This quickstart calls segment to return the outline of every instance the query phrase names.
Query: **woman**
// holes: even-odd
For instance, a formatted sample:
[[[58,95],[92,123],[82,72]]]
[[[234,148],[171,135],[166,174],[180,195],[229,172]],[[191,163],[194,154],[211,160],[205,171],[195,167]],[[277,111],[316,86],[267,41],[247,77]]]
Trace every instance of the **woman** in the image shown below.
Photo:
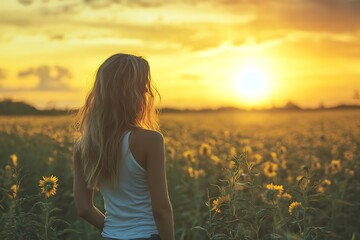
[[[162,134],[157,131],[158,127],[155,117],[154,100],[156,90],[152,85],[149,65],[147,61],[141,57],[125,54],[115,54],[107,59],[98,69],[94,85],[87,97],[84,105],[79,112],[79,125],[81,135],[74,145],[74,193],[76,207],[79,215],[87,221],[102,231],[102,239],[155,239],[170,240],[174,239],[174,233],[172,209],[168,195],[165,168],[164,140]],[[99,188],[104,199],[105,215],[93,205],[93,193],[95,188]]]

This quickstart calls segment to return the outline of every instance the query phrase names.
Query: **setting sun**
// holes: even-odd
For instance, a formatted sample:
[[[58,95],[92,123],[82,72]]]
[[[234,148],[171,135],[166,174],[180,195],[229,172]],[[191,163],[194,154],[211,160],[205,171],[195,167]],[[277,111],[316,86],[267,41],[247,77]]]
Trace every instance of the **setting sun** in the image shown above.
[[[253,64],[248,64],[250,65],[244,66],[239,72],[236,81],[237,90],[240,94],[240,98],[249,103],[257,103],[262,101],[269,93],[269,78],[263,69]]]

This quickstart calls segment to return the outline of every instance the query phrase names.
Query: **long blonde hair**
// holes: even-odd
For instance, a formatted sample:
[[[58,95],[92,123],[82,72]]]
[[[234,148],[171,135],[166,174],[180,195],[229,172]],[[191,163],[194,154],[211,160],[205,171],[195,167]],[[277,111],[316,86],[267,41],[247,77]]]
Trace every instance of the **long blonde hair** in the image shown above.
[[[79,111],[77,117],[80,136],[75,143],[75,148],[80,159],[84,177],[89,188],[97,187],[100,181],[106,181],[110,183],[112,187],[117,186],[119,169],[121,160],[121,150],[122,138],[127,130],[138,128],[144,128],[158,130],[157,113],[154,104],[154,100],[156,96],[161,97],[151,81],[150,68],[148,63],[144,58],[127,54],[115,54],[108,58],[99,68],[96,74],[94,85],[88,94],[84,104]]]

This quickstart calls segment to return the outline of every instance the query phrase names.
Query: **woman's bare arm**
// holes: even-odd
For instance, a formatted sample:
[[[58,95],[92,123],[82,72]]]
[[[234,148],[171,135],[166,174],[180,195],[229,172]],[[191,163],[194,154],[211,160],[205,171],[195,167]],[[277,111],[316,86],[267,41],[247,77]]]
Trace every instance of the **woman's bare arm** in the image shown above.
[[[149,188],[152,202],[152,206],[154,218],[159,232],[160,238],[163,240],[174,240],[174,228],[172,207],[170,201],[168,194],[166,175],[164,141],[163,137],[160,133],[156,132],[149,132],[146,141],[146,157],[147,175],[149,184]]]
[[[78,153],[74,151],[73,159],[74,175],[74,181],[73,186],[75,205],[79,216],[86,220],[88,222],[96,227],[101,230],[103,229],[104,221],[105,217],[103,213],[102,213],[94,206],[93,201],[93,193],[94,195],[93,189],[88,188],[83,176],[81,165]]]

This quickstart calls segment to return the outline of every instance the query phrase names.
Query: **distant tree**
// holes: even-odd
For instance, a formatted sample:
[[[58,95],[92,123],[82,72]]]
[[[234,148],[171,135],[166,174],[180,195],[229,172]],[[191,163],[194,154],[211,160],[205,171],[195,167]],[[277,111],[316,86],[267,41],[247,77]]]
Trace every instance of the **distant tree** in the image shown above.
[[[56,108],[56,102],[52,100],[51,100],[49,101],[48,101],[46,105],[46,109],[51,110],[55,110]]]
[[[13,99],[4,99],[4,100],[0,102],[0,115],[35,115],[39,113],[39,111],[34,107],[26,103],[22,102],[16,102],[11,100]]]
[[[301,109],[298,105],[291,101],[289,101],[285,104],[284,109],[297,109],[297,110]]]
[[[354,97],[353,98],[357,100],[360,100],[360,95],[359,90],[355,89],[357,90],[354,90]]]

